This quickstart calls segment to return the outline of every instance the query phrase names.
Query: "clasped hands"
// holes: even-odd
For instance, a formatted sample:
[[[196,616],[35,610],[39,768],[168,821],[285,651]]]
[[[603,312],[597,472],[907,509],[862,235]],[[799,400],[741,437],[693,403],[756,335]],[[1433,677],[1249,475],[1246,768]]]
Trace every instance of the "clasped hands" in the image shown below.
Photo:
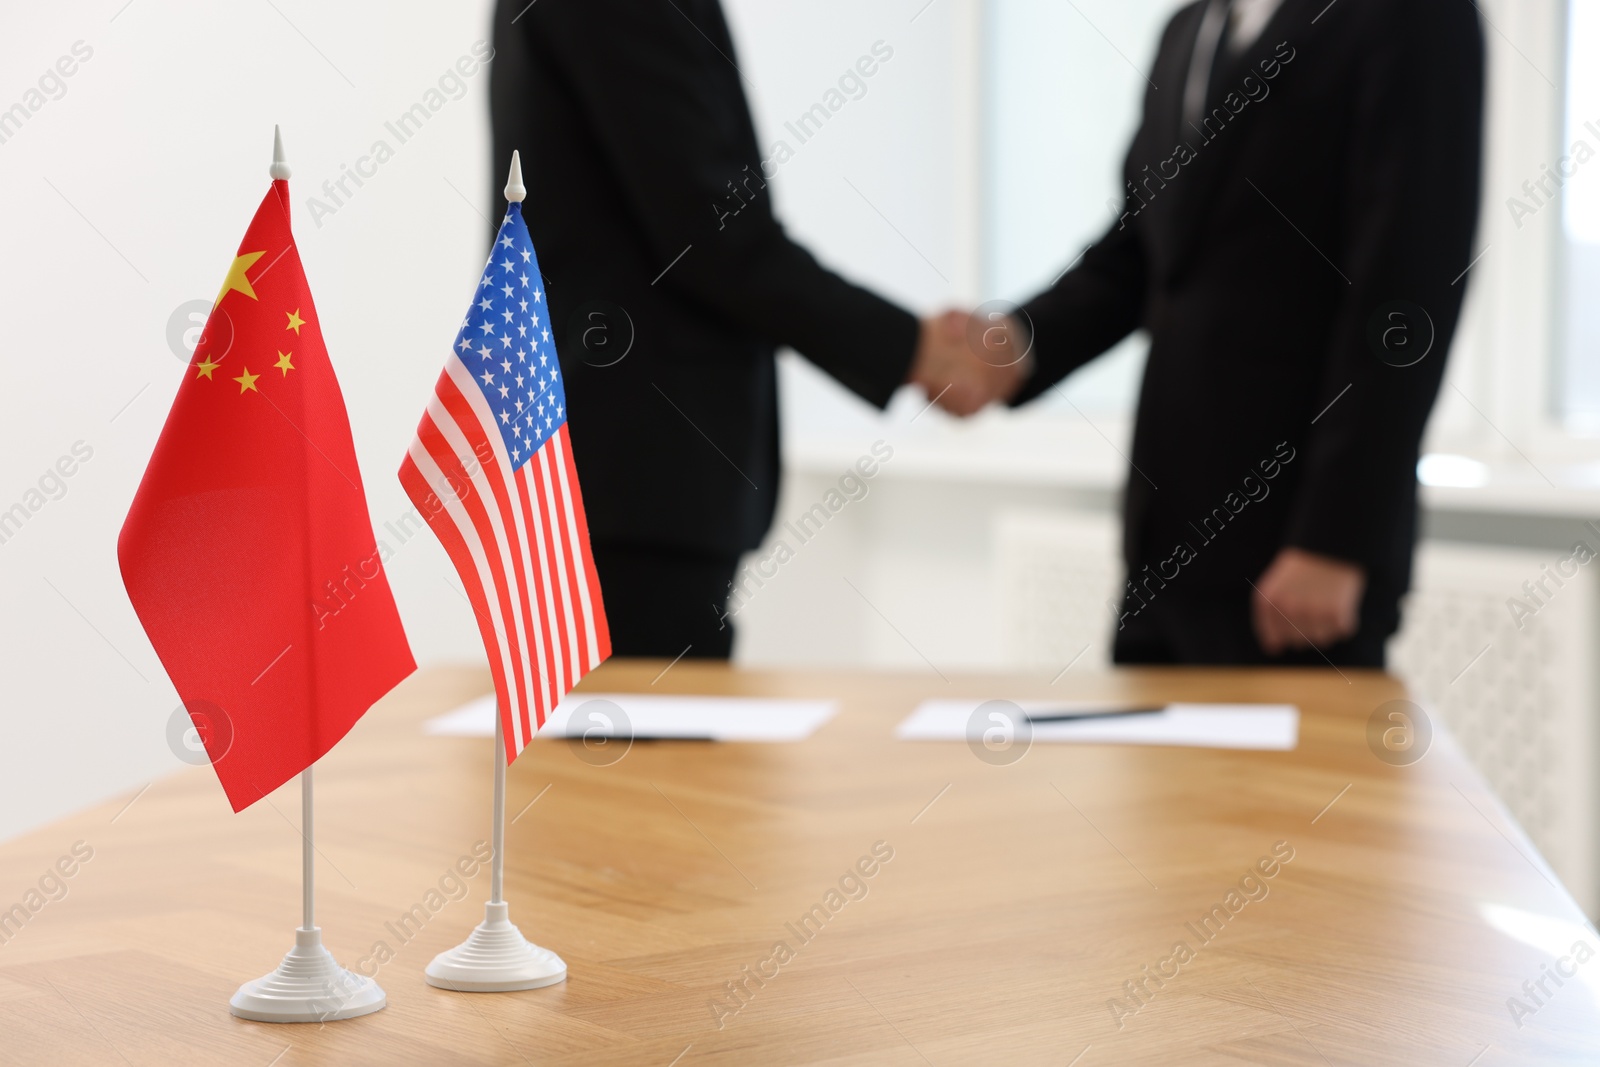
[[[921,387],[932,402],[954,415],[969,416],[992,402],[1009,400],[1018,392],[1032,369],[1031,338],[1018,319],[1001,313],[983,317],[953,309],[922,321],[917,348],[907,381]]]

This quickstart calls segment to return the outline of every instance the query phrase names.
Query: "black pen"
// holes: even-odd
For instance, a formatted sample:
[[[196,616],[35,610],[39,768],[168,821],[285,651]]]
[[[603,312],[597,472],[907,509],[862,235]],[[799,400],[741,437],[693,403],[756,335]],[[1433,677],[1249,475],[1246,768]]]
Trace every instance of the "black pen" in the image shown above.
[[[1043,715],[1026,715],[1026,720],[1032,724],[1051,723],[1126,716],[1157,714],[1167,711],[1167,706],[1158,706],[1072,712]]]
[[[610,743],[683,741],[690,742],[713,742],[719,739],[710,735],[658,735],[652,734],[630,735],[602,735],[594,737],[572,734],[558,734],[551,737],[594,746]]]

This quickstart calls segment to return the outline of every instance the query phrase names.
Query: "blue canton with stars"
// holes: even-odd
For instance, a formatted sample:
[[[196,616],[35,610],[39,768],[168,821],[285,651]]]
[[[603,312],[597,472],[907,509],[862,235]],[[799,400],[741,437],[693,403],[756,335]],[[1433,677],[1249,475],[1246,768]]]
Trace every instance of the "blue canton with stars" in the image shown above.
[[[461,327],[455,346],[455,353],[471,374],[493,411],[514,470],[521,467],[565,423],[565,398],[537,260],[519,203],[512,203],[499,231],[474,303]]]

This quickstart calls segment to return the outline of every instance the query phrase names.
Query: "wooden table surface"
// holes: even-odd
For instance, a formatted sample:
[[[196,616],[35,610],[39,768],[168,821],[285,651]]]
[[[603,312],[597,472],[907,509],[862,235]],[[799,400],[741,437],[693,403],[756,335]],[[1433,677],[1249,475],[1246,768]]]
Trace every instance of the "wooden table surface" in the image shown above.
[[[0,950],[0,1062],[66,1064],[696,1064],[1469,1065],[1600,1062],[1600,960],[1587,960],[1600,941],[1524,836],[1445,737],[1412,767],[1391,767],[1368,750],[1367,717],[1401,688],[1380,673],[1151,670],[1036,678],[745,671],[681,661],[652,685],[665,663],[611,662],[584,689],[839,698],[840,715],[803,744],[639,743],[609,767],[585,762],[572,742],[538,739],[509,771],[506,893],[522,931],[569,962],[565,985],[511,994],[452,993],[426,986],[422,968],[481,919],[488,871],[468,880],[462,900],[447,872],[489,835],[490,741],[423,736],[420,722],[490,688],[477,670],[425,670],[376,707],[318,768],[318,921],[340,962],[354,967],[384,941],[393,953],[377,970],[389,1007],[371,1016],[332,1024],[268,1025],[231,1018],[226,1003],[238,984],[270,970],[291,944],[300,904],[297,787],[233,816],[208,766],[194,768],[0,846],[0,909],[45,883],[42,907]],[[1293,753],[1036,743],[1011,765],[985,764],[962,743],[896,742],[891,730],[924,697],[1296,702],[1304,713]],[[404,941],[393,924],[420,902],[428,919]],[[796,926],[819,905],[818,933]],[[63,856],[71,878],[46,877]]]

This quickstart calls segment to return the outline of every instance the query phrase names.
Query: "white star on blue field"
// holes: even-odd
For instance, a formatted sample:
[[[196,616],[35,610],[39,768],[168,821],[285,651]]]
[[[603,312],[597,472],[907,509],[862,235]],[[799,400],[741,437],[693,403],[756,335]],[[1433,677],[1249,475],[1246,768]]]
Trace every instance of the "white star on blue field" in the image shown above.
[[[519,203],[513,203],[503,221],[478,290],[477,299],[462,324],[455,345],[457,356],[466,365],[493,411],[514,470],[527,461],[565,422],[565,399],[537,261]]]

